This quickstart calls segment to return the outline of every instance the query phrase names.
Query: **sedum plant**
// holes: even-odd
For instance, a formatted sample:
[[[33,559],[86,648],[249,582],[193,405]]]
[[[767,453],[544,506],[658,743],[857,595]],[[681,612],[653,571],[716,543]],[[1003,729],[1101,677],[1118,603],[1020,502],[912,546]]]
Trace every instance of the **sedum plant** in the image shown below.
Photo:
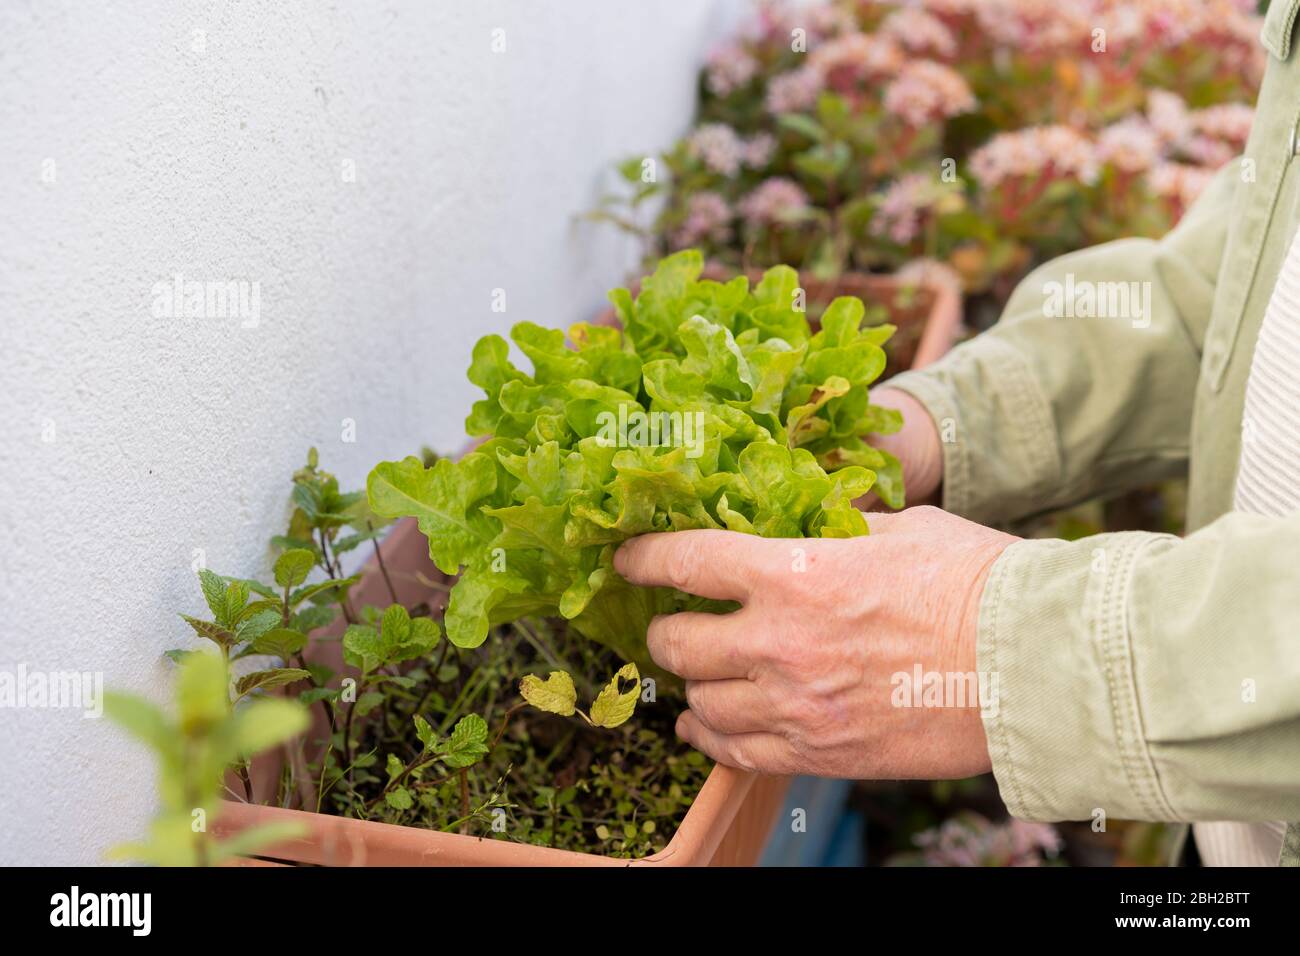
[[[651,617],[680,608],[719,609],[724,606],[664,589],[632,588],[615,573],[611,558],[622,540],[648,532],[711,528],[778,537],[845,537],[868,533],[866,522],[852,502],[872,489],[893,508],[904,504],[899,462],[865,442],[863,435],[899,429],[900,415],[869,403],[869,387],[886,366],[882,347],[893,326],[861,327],[865,306],[855,297],[836,298],[813,325],[803,310],[798,275],[788,267],[771,268],[753,288],[743,276],[724,282],[701,280],[702,255],[689,249],[664,259],[635,296],[624,288],[609,293],[623,328],[578,323],[565,333],[524,322],[513,327],[511,339],[533,366],[530,374],[512,365],[506,340],[489,334],[475,345],[468,378],[486,392],[467,418],[466,431],[484,441],[460,461],[439,460],[430,468],[414,457],[379,464],[368,477],[369,508],[385,519],[414,515],[429,540],[431,558],[443,573],[459,574],[444,618],[448,637],[458,647],[476,647],[495,626],[528,616],[560,616],[580,633],[657,675],[643,644]]]
[[[1001,302],[1032,265],[1071,249],[1130,235],[1159,236],[1170,229],[1216,170],[1242,152],[1265,59],[1254,0],[1076,0],[1070,4],[1019,0],[828,0],[795,3],[772,0],[711,52],[699,78],[699,110],[693,129],[658,156],[637,156],[620,163],[615,188],[589,216],[640,236],[651,258],[677,248],[700,247],[713,262],[741,270],[785,261],[828,281],[849,270],[894,272],[919,259],[925,271]]]

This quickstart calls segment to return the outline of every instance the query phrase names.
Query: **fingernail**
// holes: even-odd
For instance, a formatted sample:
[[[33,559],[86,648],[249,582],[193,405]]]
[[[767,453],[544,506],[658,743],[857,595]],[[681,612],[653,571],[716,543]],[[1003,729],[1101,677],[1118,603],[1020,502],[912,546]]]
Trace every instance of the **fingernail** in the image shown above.
[[[689,739],[685,729],[688,725],[684,718],[684,713],[679,715],[674,728],[675,734],[681,739],[689,743]]]

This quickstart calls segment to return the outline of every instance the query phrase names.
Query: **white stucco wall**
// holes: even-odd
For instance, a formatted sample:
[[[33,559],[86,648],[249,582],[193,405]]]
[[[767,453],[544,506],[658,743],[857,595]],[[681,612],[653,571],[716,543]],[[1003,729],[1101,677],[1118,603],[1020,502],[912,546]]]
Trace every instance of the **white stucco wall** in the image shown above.
[[[313,443],[346,486],[360,486],[371,464],[430,446],[454,450],[472,391],[463,375],[473,339],[521,319],[560,325],[591,315],[630,261],[630,248],[607,230],[573,224],[572,215],[594,204],[613,159],[663,145],[690,121],[695,69],[720,19],[713,0],[661,2],[424,0],[355,3],[141,0],[112,5],[13,0],[0,7],[0,322],[4,346],[0,388],[7,425],[0,453],[0,669],[103,671],[107,684],[164,697],[169,671],[161,650],[186,642],[177,613],[203,609],[191,568],[197,548],[223,574],[265,571],[267,533],[284,521],[288,476]],[[153,797],[151,760],[114,727],[72,711],[21,709],[0,711],[0,863],[95,863],[108,845],[143,833]],[[189,279],[259,282],[260,320],[155,318],[151,289],[178,273]],[[495,288],[506,289],[507,313],[490,311]],[[495,28],[505,29],[506,52],[490,49]],[[342,441],[344,418],[355,421],[355,443]],[[355,182],[344,181],[343,161],[355,163]]]

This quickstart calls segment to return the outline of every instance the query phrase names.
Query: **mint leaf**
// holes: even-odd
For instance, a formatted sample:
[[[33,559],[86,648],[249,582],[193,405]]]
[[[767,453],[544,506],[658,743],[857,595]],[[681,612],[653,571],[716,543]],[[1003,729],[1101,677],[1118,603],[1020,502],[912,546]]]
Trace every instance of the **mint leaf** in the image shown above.
[[[236,684],[237,695],[243,696],[258,690],[266,690],[310,678],[310,673],[305,670],[294,668],[276,668],[250,673],[240,678]]]
[[[399,787],[385,794],[385,801],[391,808],[399,810],[408,810],[415,804],[409,791],[403,787]]]
[[[230,648],[237,644],[239,640],[234,632],[213,622],[202,621],[183,614],[179,616],[200,636],[212,641],[225,648]]]
[[[313,552],[307,549],[296,548],[287,550],[281,554],[274,564],[274,577],[277,584],[282,588],[292,588],[304,582],[314,566],[316,560]]]
[[[208,569],[202,569],[197,572],[205,601],[215,620],[222,623],[226,618],[226,604],[225,600],[226,582],[218,575]]]
[[[484,719],[474,713],[459,719],[445,743],[445,748],[441,761],[450,768],[457,769],[468,767],[478,762],[488,751],[487,743],[488,729]]]
[[[387,755],[386,768],[389,783],[398,778],[404,772],[405,768],[401,760],[395,755],[391,753]]]

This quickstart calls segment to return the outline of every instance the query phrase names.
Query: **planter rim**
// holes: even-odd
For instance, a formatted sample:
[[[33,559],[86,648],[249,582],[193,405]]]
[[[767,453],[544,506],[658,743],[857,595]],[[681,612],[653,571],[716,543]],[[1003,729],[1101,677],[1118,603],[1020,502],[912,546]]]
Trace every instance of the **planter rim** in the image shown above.
[[[218,836],[228,836],[251,827],[271,823],[294,823],[303,826],[304,836],[276,843],[258,854],[264,858],[327,866],[559,866],[696,866],[710,863],[758,776],[721,765],[714,766],[668,845],[656,854],[638,859],[625,859],[489,838],[227,800],[213,828]]]

